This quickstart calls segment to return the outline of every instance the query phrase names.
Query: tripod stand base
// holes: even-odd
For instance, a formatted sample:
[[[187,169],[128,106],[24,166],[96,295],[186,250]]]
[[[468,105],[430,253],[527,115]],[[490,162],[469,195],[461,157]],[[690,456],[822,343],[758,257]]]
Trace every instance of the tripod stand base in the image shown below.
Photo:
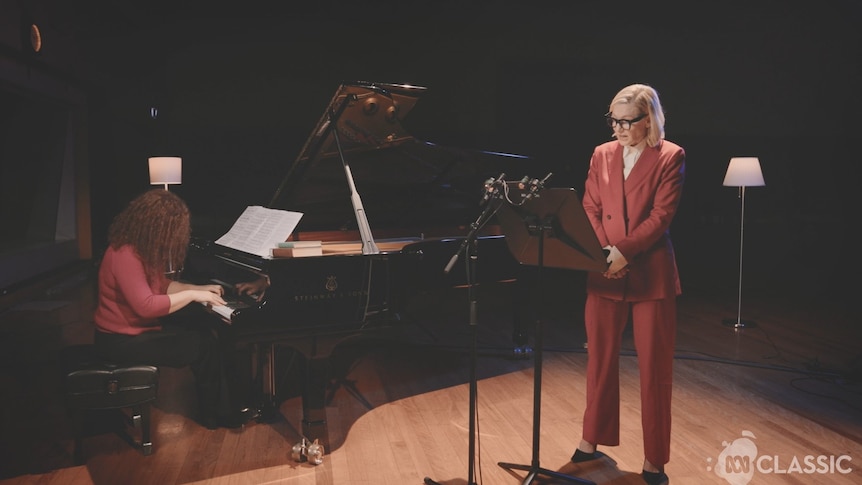
[[[522,485],[526,485],[532,483],[535,478],[541,475],[558,479],[574,483],[578,483],[588,485],[596,485],[595,482],[550,470],[538,466],[522,465],[501,462],[497,464],[502,468],[520,470],[529,472],[522,483]]]
[[[435,481],[428,477],[425,477],[423,483],[426,485],[440,485],[439,483]],[[477,485],[477,483],[475,482],[471,482],[466,484],[467,485]]]
[[[748,320],[736,319],[733,318],[723,319],[722,323],[724,326],[731,327],[737,329],[752,328],[756,327],[756,323],[752,321]]]
[[[428,477],[425,477],[423,483],[426,485],[440,485],[439,483],[435,481]],[[478,485],[474,482],[466,484],[467,485]]]

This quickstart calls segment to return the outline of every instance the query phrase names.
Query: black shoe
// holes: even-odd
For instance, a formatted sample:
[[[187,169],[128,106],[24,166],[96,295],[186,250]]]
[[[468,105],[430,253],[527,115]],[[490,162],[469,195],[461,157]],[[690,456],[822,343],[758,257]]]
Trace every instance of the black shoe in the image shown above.
[[[228,416],[222,416],[218,419],[220,427],[231,429],[239,428],[257,418],[261,415],[259,413],[256,409],[245,407]]]
[[[591,453],[584,452],[580,449],[576,449],[576,451],[571,458],[572,463],[582,463],[595,460],[604,457],[605,455],[597,450]]]
[[[255,409],[251,408],[243,408],[230,415],[226,416],[208,416],[203,419],[202,423],[207,429],[214,430],[220,428],[234,429],[239,428],[260,416],[259,412]]]
[[[662,471],[658,472],[649,472],[644,470],[642,473],[642,477],[644,481],[647,485],[669,485],[669,479],[667,475]]]

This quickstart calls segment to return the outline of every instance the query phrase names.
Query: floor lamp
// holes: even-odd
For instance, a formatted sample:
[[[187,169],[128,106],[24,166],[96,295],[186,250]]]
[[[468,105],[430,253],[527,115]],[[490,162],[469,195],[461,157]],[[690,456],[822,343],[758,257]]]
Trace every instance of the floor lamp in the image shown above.
[[[150,157],[148,161],[149,165],[150,185],[164,185],[164,189],[168,190],[168,184],[182,184],[182,158],[178,157]]]
[[[150,180],[150,185],[164,185],[164,189],[168,191],[168,185],[182,183],[182,158],[178,157],[150,157],[148,161]],[[165,274],[170,277],[177,274],[169,260],[168,267]]]
[[[730,160],[724,180],[723,185],[728,186],[738,187],[741,204],[740,229],[739,270],[738,303],[738,311],[736,319],[725,319],[723,323],[736,329],[749,328],[755,326],[754,322],[742,320],[741,315],[743,264],[744,230],[745,187],[761,186],[765,185],[758,157],[734,157]]]

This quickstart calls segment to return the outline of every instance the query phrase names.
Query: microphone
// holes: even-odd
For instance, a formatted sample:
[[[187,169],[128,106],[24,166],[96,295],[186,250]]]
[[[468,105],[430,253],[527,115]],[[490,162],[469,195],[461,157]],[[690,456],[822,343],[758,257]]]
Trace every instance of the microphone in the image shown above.
[[[484,186],[484,195],[480,203],[484,202],[488,200],[497,193],[498,185],[504,181],[505,173],[501,173],[496,179],[492,177],[485,181]]]
[[[492,177],[485,181],[484,185],[486,189],[486,190],[493,186],[502,181],[505,176],[505,173],[501,173],[496,179]]]
[[[537,196],[537,193],[544,188],[547,181],[552,175],[552,172],[549,172],[542,180],[532,179],[529,183],[529,192],[526,194],[525,199],[528,199],[534,196]]]
[[[450,273],[451,270],[457,262],[461,251],[460,250],[452,256],[444,269],[444,273],[446,274]]]
[[[539,189],[543,189],[547,181],[553,174],[554,173],[550,172],[540,181],[534,181],[538,187]]]

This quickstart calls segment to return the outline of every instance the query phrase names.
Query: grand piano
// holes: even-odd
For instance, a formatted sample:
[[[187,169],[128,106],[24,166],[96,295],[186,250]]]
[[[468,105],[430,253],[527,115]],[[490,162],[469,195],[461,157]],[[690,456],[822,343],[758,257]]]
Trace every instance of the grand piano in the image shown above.
[[[260,383],[261,404],[264,414],[278,407],[276,353],[287,347],[305,357],[302,396],[304,437],[328,445],[325,412],[325,391],[330,380],[327,361],[333,349],[343,340],[368,332],[383,332],[395,325],[410,325],[404,311],[412,297],[442,288],[516,278],[518,267],[496,225],[477,220],[489,180],[499,180],[504,172],[518,177],[540,169],[527,157],[443,146],[415,138],[405,128],[402,121],[425,92],[425,87],[364,82],[349,82],[339,85],[312,132],[273,195],[269,207],[304,213],[290,240],[323,240],[323,256],[287,258],[263,258],[224,247],[210,240],[193,240],[182,278],[199,283],[217,281],[229,289],[238,282],[268,279],[268,288],[254,298],[233,295],[237,300],[219,312],[219,318],[230,327],[238,342],[252,346],[253,379]],[[467,235],[473,236],[482,263],[476,278],[470,282],[461,268],[470,259],[461,254]]]

